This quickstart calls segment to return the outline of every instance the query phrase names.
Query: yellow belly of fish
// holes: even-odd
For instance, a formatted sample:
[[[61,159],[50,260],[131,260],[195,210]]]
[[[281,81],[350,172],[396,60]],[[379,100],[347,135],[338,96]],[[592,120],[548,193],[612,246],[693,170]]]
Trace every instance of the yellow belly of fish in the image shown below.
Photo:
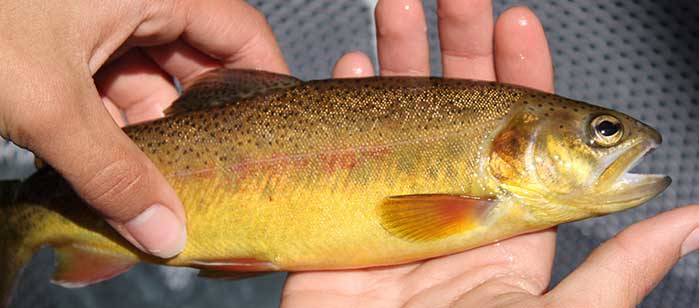
[[[299,158],[279,158],[246,166],[237,166],[171,177],[170,181],[185,205],[188,218],[188,245],[182,254],[167,263],[173,265],[191,265],[192,260],[214,262],[254,259],[271,263],[284,270],[351,268],[401,263],[461,250],[497,238],[498,232],[487,231],[489,226],[483,225],[461,235],[433,241],[415,242],[399,238],[387,231],[382,225],[376,207],[387,197],[405,195],[442,193],[475,196],[491,196],[495,193],[477,176],[479,167],[474,160],[453,159],[462,156],[464,151],[476,154],[474,150],[464,148],[444,150],[450,145],[428,148],[423,147],[418,153],[415,148],[405,147],[381,157],[364,153],[340,153],[339,159]],[[493,211],[491,215],[498,216],[498,211]]]

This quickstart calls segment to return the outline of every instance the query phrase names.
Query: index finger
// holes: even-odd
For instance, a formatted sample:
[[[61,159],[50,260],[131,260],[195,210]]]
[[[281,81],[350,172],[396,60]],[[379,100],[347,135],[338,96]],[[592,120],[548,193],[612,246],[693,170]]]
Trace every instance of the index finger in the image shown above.
[[[185,44],[174,43],[153,49],[149,53],[162,68],[173,76],[189,78],[216,67],[219,63],[212,63],[212,59],[219,62],[224,67],[254,69],[288,74],[288,69],[271,28],[263,15],[248,3],[238,0],[221,0],[199,1],[190,0],[170,2],[170,6],[160,5],[134,33],[129,43],[141,46],[156,46],[160,44],[172,42],[178,39]]]
[[[236,68],[250,68],[282,73],[287,73],[288,70],[271,28],[262,14],[253,7],[244,1],[218,0],[210,1],[189,1],[188,11],[186,15],[186,24],[182,35],[183,39],[196,48],[222,61],[225,67]]]

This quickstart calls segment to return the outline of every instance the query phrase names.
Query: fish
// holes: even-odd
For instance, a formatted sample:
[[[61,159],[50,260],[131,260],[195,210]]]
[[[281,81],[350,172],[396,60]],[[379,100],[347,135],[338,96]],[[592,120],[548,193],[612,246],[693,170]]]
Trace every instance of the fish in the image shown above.
[[[58,259],[52,282],[67,287],[78,287],[110,279],[140,262],[197,268],[201,277],[234,278],[269,272],[351,269],[407,263],[452,254],[564,223],[621,211],[643,204],[666,189],[672,181],[665,175],[631,173],[633,166],[663,142],[660,134],[648,125],[616,111],[524,87],[493,82],[431,77],[380,77],[302,81],[294,77],[264,71],[218,69],[206,73],[166,110],[164,118],[128,126],[123,129],[165,176],[183,203],[187,216],[188,243],[180,254],[167,260],[144,254],[122,238],[74,192],[70,184],[48,165],[26,179],[0,181],[0,295],[7,304],[21,269],[41,246],[52,246]]]

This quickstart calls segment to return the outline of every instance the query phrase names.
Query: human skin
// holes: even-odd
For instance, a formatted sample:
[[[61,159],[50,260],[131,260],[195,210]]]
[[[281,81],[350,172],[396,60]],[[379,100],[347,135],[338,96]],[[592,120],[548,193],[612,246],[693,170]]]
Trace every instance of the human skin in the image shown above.
[[[554,288],[548,291],[555,248],[555,228],[519,236],[494,244],[452,255],[404,265],[344,271],[303,272],[290,274],[283,291],[282,307],[598,307],[635,307],[643,299],[682,256],[697,249],[699,245],[699,206],[694,205],[675,209],[632,225],[594,250],[583,264]],[[552,64],[546,39],[541,24],[531,11],[523,7],[515,7],[507,10],[494,22],[492,18],[492,3],[488,0],[438,0],[440,42],[444,77],[491,80],[522,85],[550,92],[554,90]],[[425,21],[420,0],[381,0],[376,9],[377,41],[380,75],[429,75],[428,46]],[[354,52],[341,57],[332,72],[335,78],[370,76],[374,74],[370,60],[363,54]]]
[[[123,111],[128,124],[158,117],[177,94],[168,76],[174,76],[186,86],[204,71],[220,66],[264,69],[284,73],[288,72],[270,29],[260,14],[240,0],[187,1],[74,1],[69,8],[58,2],[31,1],[0,1],[0,59],[4,65],[0,73],[0,135],[34,151],[68,178],[80,193],[137,247],[160,256],[175,254],[182,240],[173,235],[184,222],[181,206],[171,189],[141,152],[121,132],[116,124],[126,124],[118,112]],[[405,265],[350,271],[291,273],[284,290],[282,306],[321,307],[350,306],[375,307],[473,307],[633,307],[655,286],[680,257],[699,247],[699,206],[686,206],[633,225],[595,250],[583,264],[552,291],[547,291],[554,254],[555,230],[548,230],[521,236],[450,256]],[[526,8],[512,8],[503,14],[494,27],[489,0],[441,0],[439,25],[445,76],[494,80],[524,85],[552,92],[553,75],[544,33],[536,17]],[[428,52],[424,18],[419,0],[383,0],[377,7],[379,57],[382,75],[429,75]],[[362,54],[350,53],[337,62],[333,77],[354,77],[374,75],[371,62]],[[125,227],[153,204],[163,204],[148,213],[139,226]]]
[[[216,67],[259,69],[283,73],[288,70],[270,28],[261,14],[245,2],[238,0],[173,0],[157,1],[135,0],[98,1],[90,0],[71,1],[69,6],[60,1],[24,0],[0,1],[0,61],[4,64],[0,74],[0,136],[34,152],[52,166],[70,182],[79,194],[128,240],[142,251],[166,258],[181,252],[186,242],[185,217],[181,202],[164,178],[147,158],[118,127],[125,124],[161,117],[164,109],[178,94],[170,76],[176,77],[185,87],[201,73]]]

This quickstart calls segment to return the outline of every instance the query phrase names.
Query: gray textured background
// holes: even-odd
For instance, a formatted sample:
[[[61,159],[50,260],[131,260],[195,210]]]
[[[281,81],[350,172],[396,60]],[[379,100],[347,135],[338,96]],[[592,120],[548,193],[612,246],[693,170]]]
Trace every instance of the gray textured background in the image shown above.
[[[509,6],[523,4],[533,8],[544,24],[552,48],[556,72],[556,89],[559,94],[611,107],[646,121],[660,131],[666,142],[636,169],[642,172],[667,173],[673,177],[673,185],[662,196],[639,208],[619,214],[560,226],[553,284],[558,282],[581,262],[592,249],[626,226],[665,210],[691,202],[699,202],[699,96],[699,49],[699,8],[694,1],[590,1],[580,0],[516,1],[495,1],[496,14]],[[69,290],[48,284],[53,265],[51,252],[45,249],[34,259],[23,277],[13,307],[277,307],[285,275],[279,274],[235,282],[197,279],[193,270],[141,265],[116,279],[81,289]],[[373,28],[373,1],[333,0],[257,0],[252,2],[268,17],[294,74],[305,79],[329,77],[332,64],[344,52],[355,50],[366,52],[375,59]],[[645,300],[642,307],[699,307],[699,253],[683,259]],[[31,171],[32,156],[7,144],[0,144],[0,179],[27,176]],[[424,1],[429,27],[433,73],[440,74],[435,7],[435,1]]]

